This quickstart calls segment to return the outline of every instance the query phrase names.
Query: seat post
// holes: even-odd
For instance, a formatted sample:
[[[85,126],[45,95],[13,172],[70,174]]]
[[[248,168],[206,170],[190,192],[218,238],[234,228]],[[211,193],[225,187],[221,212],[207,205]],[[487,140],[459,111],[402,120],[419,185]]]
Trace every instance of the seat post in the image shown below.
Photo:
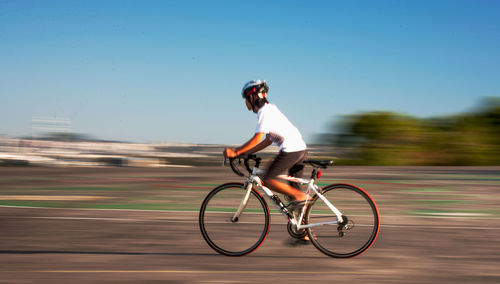
[[[311,175],[311,179],[315,179],[317,175],[318,168],[314,167],[313,166],[313,170]]]

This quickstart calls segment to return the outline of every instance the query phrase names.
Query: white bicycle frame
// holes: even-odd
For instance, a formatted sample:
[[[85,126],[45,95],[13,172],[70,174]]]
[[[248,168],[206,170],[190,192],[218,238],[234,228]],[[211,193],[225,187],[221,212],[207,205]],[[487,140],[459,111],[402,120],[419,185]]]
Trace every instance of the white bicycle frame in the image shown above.
[[[319,226],[343,223],[342,213],[325,197],[320,192],[320,188],[314,183],[316,179],[307,179],[297,178],[285,175],[278,176],[278,178],[285,180],[308,185],[306,193],[309,198],[311,192],[317,195],[329,208],[336,216],[338,220],[314,223],[305,225],[298,221],[303,219],[307,206],[303,207],[298,219],[290,218],[282,209],[283,204],[278,204],[271,198],[275,195],[270,189],[263,185],[263,183],[258,174],[262,174],[264,171],[254,167],[252,172],[245,183],[246,187],[246,191],[238,208],[238,209],[232,218],[233,221],[238,220],[244,209],[245,209],[253,187],[254,186],[258,189],[262,189],[268,197],[278,208],[281,213],[299,230]]]

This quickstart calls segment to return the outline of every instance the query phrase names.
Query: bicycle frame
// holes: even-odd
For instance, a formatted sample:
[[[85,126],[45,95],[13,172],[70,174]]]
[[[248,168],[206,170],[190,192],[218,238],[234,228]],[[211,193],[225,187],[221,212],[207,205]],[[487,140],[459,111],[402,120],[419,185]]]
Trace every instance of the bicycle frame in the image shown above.
[[[278,178],[288,181],[296,182],[300,184],[307,184],[307,189],[306,193],[309,198],[311,192],[313,192],[313,196],[316,195],[322,200],[337,217],[337,221],[327,221],[304,225],[299,221],[303,219],[307,206],[304,206],[301,211],[298,219],[294,218],[292,214],[288,210],[278,197],[270,189],[263,185],[263,183],[258,174],[265,172],[255,167],[254,167],[251,174],[247,179],[245,183],[246,187],[246,191],[239,206],[237,211],[231,219],[232,222],[236,222],[246,207],[250,194],[254,186],[258,189],[261,189],[265,194],[277,207],[282,214],[299,230],[314,227],[325,225],[332,225],[342,223],[344,222],[341,212],[325,197],[321,194],[321,190],[315,183],[315,178],[307,179],[297,178],[285,175],[278,176]]]

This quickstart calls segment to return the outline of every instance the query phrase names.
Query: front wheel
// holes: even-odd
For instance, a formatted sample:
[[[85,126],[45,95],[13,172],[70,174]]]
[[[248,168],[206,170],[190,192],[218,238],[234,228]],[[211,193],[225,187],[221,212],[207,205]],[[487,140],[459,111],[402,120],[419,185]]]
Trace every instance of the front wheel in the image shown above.
[[[208,245],[219,253],[230,256],[241,256],[250,253],[259,247],[265,239],[269,231],[270,218],[268,206],[262,196],[256,191],[252,189],[247,205],[237,220],[233,219],[246,192],[246,188],[240,183],[228,183],[220,186],[211,191],[204,200],[201,207],[199,215],[199,223],[201,232]]]
[[[378,234],[380,223],[378,208],[372,198],[362,189],[353,185],[343,184],[336,184],[325,187],[322,191],[322,195],[336,207],[342,214],[343,222],[339,223],[336,216],[330,209],[322,199],[317,196],[315,198],[308,207],[305,216],[306,224],[322,223],[323,225],[312,227],[307,229],[309,237],[314,246],[323,253],[332,257],[344,258],[356,256],[364,252],[372,245]]]

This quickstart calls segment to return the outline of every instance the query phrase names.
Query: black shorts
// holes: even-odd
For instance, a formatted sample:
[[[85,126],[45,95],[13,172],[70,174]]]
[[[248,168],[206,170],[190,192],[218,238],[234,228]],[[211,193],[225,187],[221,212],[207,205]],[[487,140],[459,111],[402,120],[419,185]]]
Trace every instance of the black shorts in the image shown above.
[[[296,177],[301,178],[303,172],[304,166],[303,162],[305,159],[307,151],[303,150],[304,151],[290,152],[285,152],[281,151],[275,158],[269,167],[264,177],[264,181],[274,179],[279,175],[285,173],[288,169],[288,175]]]

